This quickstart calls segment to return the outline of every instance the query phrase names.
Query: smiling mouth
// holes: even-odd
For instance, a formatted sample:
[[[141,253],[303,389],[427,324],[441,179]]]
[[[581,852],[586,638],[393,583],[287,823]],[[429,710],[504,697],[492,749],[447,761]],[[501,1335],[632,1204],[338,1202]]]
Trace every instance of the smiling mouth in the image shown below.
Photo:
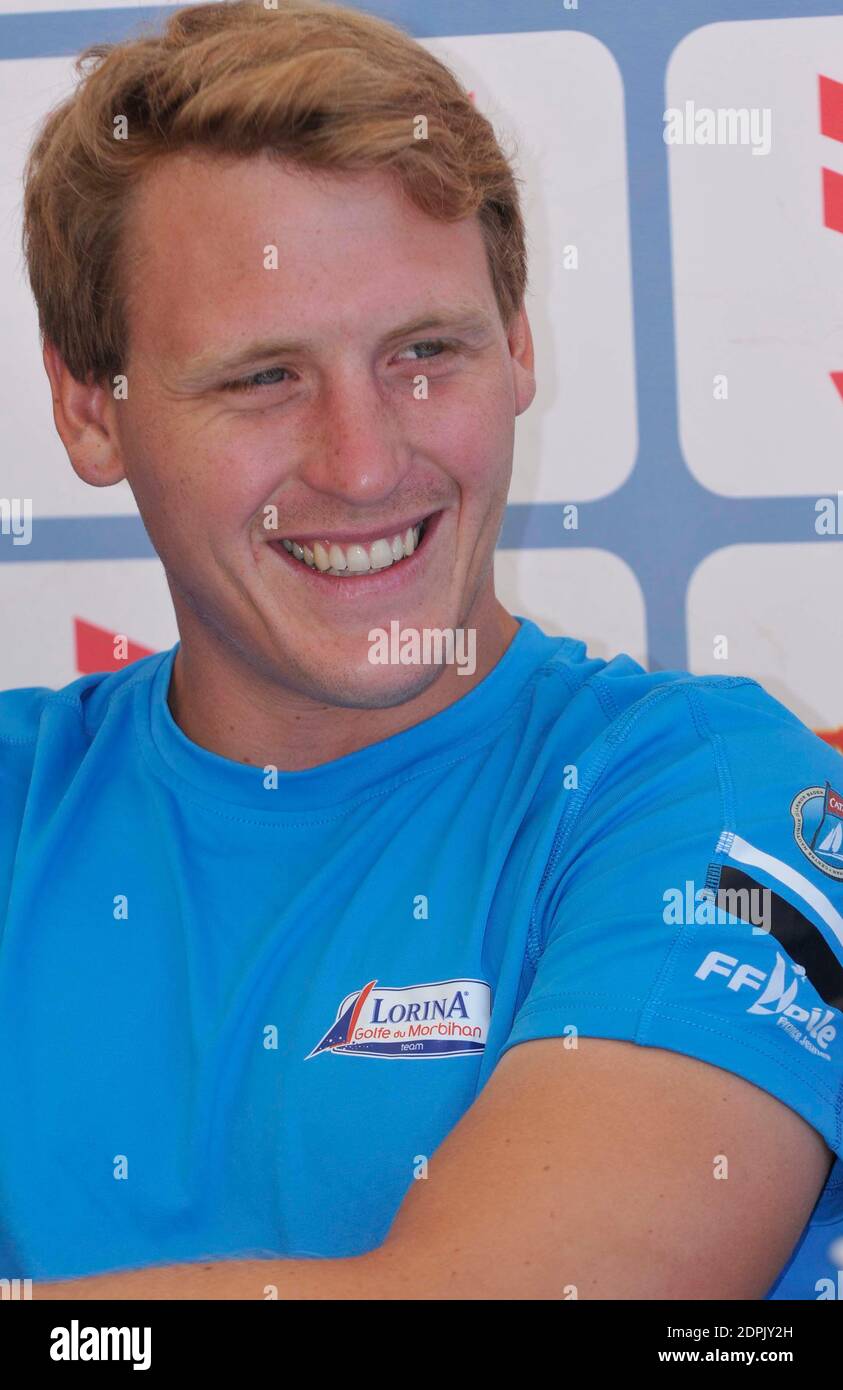
[[[431,514],[417,524],[395,533],[363,543],[352,542],[342,543],[327,541],[299,542],[289,537],[272,541],[273,546],[282,546],[292,558],[318,574],[339,578],[353,579],[378,573],[401,564],[411,557],[422,544],[428,525],[436,514]]]

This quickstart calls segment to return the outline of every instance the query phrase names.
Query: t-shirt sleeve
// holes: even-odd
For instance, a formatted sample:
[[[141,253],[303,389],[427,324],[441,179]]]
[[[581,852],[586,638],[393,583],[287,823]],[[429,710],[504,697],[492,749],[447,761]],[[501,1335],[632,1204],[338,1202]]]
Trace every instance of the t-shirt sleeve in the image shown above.
[[[610,724],[599,744],[595,745],[564,810],[535,906],[531,956],[512,1028],[502,1051],[526,1040],[572,1034],[619,1039],[685,1053],[744,1077],[800,1113],[840,1155],[843,1047],[843,757],[753,680],[692,675],[656,688]]]
[[[53,692],[43,687],[27,687],[0,692],[0,941],[2,941],[15,857],[37,744],[39,722],[43,706]]]

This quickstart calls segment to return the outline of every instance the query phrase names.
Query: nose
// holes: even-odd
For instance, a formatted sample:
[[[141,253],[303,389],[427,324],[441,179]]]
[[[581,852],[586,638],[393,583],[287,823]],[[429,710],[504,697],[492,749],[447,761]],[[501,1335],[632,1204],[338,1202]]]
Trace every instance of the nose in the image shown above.
[[[406,476],[411,466],[411,449],[401,424],[403,413],[400,402],[393,397],[396,387],[386,388],[377,380],[370,368],[358,362],[338,368],[326,377],[314,411],[315,419],[300,477],[313,489],[357,506],[377,505],[392,494]],[[408,409],[413,405],[412,388],[406,383]]]

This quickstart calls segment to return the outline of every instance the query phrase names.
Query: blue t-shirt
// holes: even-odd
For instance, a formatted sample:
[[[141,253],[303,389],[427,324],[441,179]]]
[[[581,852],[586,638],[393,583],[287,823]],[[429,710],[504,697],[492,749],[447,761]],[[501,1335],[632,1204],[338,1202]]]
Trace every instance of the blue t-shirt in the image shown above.
[[[766,1297],[809,1299],[843,1297],[843,1141],[843,760],[753,679],[645,671],[625,653],[605,663],[572,638],[551,638],[525,619],[492,673],[451,706],[405,731],[310,770],[274,773],[217,756],[186,738],[166,704],[175,647],[110,674],[86,675],[58,692],[36,687],[0,693],[0,1276],[39,1279],[235,1255],[343,1258],[380,1246],[415,1175],[476,1098],[505,1050],[525,1040],[553,1036],[614,1038],[688,1054],[746,1078],[803,1116],[839,1157],[794,1253]]]

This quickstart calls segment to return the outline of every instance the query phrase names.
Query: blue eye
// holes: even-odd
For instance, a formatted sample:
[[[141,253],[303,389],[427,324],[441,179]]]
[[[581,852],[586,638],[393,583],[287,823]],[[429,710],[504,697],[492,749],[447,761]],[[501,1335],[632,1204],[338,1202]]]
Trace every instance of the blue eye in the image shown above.
[[[422,340],[412,344],[406,349],[401,351],[414,351],[421,348],[434,348],[438,350],[435,354],[430,354],[431,356],[440,355],[442,351],[448,352],[452,350],[451,346],[444,340]],[[425,360],[424,356],[423,358],[418,360]]]
[[[246,393],[253,393],[282,383],[278,378],[269,381],[260,379],[280,373],[289,377],[288,369],[281,367],[273,367],[262,370],[242,379],[232,381],[224,384],[224,390]],[[417,361],[431,360],[446,353],[454,352],[453,346],[445,340],[420,340],[401,351],[404,352],[431,349],[434,351],[422,355]]]
[[[268,369],[264,369],[248,377],[225,384],[225,390],[248,392],[260,390],[265,386],[271,386],[281,384],[277,381],[262,382],[258,379],[276,373],[286,373],[287,369],[280,367],[274,367]]]

